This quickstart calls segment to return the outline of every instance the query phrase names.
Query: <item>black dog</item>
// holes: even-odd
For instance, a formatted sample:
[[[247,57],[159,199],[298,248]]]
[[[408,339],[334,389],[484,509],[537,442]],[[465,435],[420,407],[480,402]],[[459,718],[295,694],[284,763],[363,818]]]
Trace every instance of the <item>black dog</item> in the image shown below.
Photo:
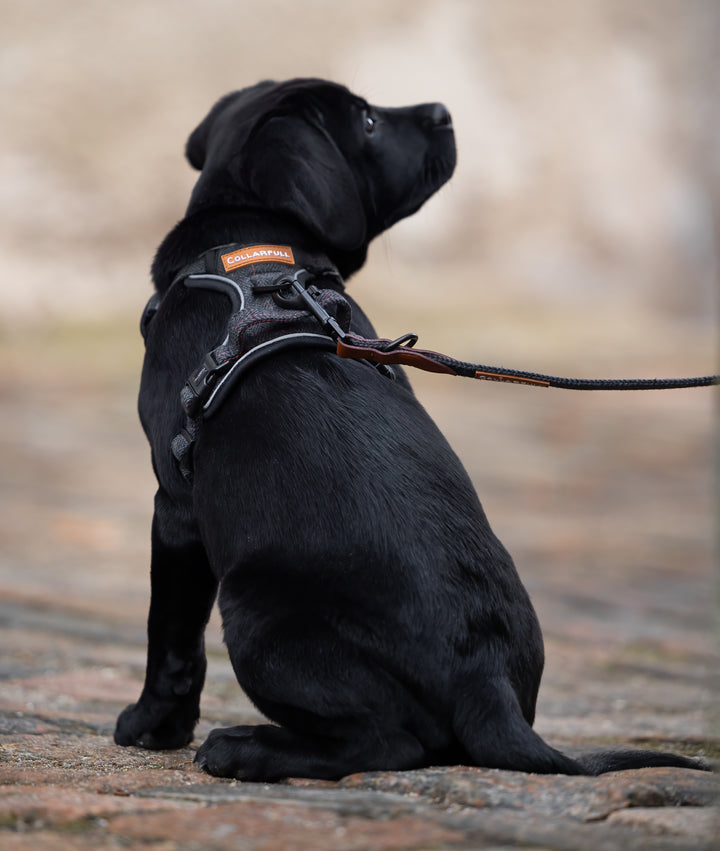
[[[318,341],[326,332],[291,292],[289,317],[305,316],[317,333],[303,329],[308,346],[278,350],[256,361],[243,361],[236,344],[250,331],[241,321],[249,292],[272,307],[253,309],[251,327],[263,329],[268,340],[284,335],[279,304],[299,266],[308,269],[317,286],[314,297],[341,326],[340,307],[352,308],[346,329],[359,336],[376,337],[365,315],[343,292],[343,280],[362,266],[370,240],[417,209],[452,175],[457,155],[449,112],[439,103],[395,109],[377,109],[340,86],[314,79],[264,83],[221,99],[188,140],[187,156],[201,172],[185,217],[161,244],[152,268],[157,293],[145,314],[146,352],[139,406],[159,485],[154,511],[147,675],[141,698],[120,715],[114,741],[149,748],[178,748],[192,741],[205,673],[204,630],[218,590],[225,640],[239,683],[256,706],[276,724],[215,730],[197,752],[197,762],[212,774],[266,782],[288,776],[334,778],[360,771],[459,763],[545,773],[587,774],[650,765],[701,766],[679,756],[632,751],[572,760],[548,746],[531,728],[543,664],[543,643],[536,615],[509,555],[492,532],[466,472],[397,369],[383,373],[366,362],[343,360]],[[220,384],[217,358],[225,351],[224,366],[250,363],[208,416],[200,410]]]

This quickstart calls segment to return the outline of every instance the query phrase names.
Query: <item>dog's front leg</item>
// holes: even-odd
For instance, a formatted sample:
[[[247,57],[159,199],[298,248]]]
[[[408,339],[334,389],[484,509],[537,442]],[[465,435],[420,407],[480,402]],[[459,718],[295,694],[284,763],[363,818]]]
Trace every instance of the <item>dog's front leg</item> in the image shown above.
[[[152,533],[151,600],[148,624],[148,651],[145,684],[138,702],[127,707],[118,718],[114,739],[118,745],[135,745],[153,749],[180,748],[190,743],[199,716],[200,698],[206,671],[204,633],[217,592],[217,582],[211,571],[205,550],[191,523],[185,522],[159,491],[157,498]]]

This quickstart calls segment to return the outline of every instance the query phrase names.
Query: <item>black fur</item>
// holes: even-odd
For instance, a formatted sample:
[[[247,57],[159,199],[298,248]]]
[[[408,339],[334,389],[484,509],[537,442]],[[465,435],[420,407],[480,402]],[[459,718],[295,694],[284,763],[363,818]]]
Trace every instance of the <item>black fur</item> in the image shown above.
[[[543,642],[534,610],[508,553],[492,532],[465,470],[402,376],[394,383],[368,366],[317,350],[279,354],[252,369],[213,417],[203,423],[195,452],[193,485],[185,483],[170,452],[171,440],[184,424],[178,396],[186,378],[221,337],[229,308],[223,295],[168,286],[179,270],[209,248],[231,242],[283,244],[326,254],[346,278],[364,264],[368,242],[396,221],[414,212],[452,175],[456,154],[449,114],[439,103],[390,110],[373,107],[343,87],[317,80],[295,80],[280,84],[265,82],[223,98],[188,139],[187,158],[201,171],[186,216],[161,244],[152,269],[157,290],[167,297],[149,327],[139,406],[159,485],[153,525],[147,676],[140,700],[120,714],[114,739],[118,744],[175,749],[192,741],[205,673],[204,630],[218,590],[226,643],[239,683],[258,708],[276,724],[215,730],[197,752],[200,765],[213,774],[267,782],[287,776],[334,778],[359,771],[460,763],[533,772],[588,773],[658,764],[700,767],[684,757],[635,752],[572,760],[548,746],[531,728],[543,664]],[[353,332],[376,336],[359,307],[353,303]]]

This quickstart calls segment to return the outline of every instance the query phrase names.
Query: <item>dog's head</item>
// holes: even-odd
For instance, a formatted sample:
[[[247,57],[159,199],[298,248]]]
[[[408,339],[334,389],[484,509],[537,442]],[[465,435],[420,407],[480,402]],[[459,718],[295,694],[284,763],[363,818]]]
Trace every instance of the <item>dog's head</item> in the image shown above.
[[[338,84],[312,79],[299,79],[281,83],[267,81],[223,97],[189,138],[186,153],[191,164],[202,172],[190,199],[189,214],[208,207],[229,206],[292,217],[328,250],[353,251],[366,247],[370,240],[399,220],[416,211],[451,176],[457,159],[450,115],[442,104],[425,104],[401,108],[376,108]]]

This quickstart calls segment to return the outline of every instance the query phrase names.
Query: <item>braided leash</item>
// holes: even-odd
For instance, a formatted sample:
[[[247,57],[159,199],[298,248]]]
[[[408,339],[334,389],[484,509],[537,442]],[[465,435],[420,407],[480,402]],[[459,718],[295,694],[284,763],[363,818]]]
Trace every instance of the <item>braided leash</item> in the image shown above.
[[[716,385],[720,384],[720,375],[674,379],[577,379],[547,375],[525,371],[464,362],[434,351],[413,349],[417,336],[410,333],[396,340],[368,339],[349,334],[337,339],[337,354],[344,358],[369,360],[381,364],[399,364],[438,373],[492,381],[515,383],[539,387],[551,387],[575,390],[645,390],[676,389]]]

